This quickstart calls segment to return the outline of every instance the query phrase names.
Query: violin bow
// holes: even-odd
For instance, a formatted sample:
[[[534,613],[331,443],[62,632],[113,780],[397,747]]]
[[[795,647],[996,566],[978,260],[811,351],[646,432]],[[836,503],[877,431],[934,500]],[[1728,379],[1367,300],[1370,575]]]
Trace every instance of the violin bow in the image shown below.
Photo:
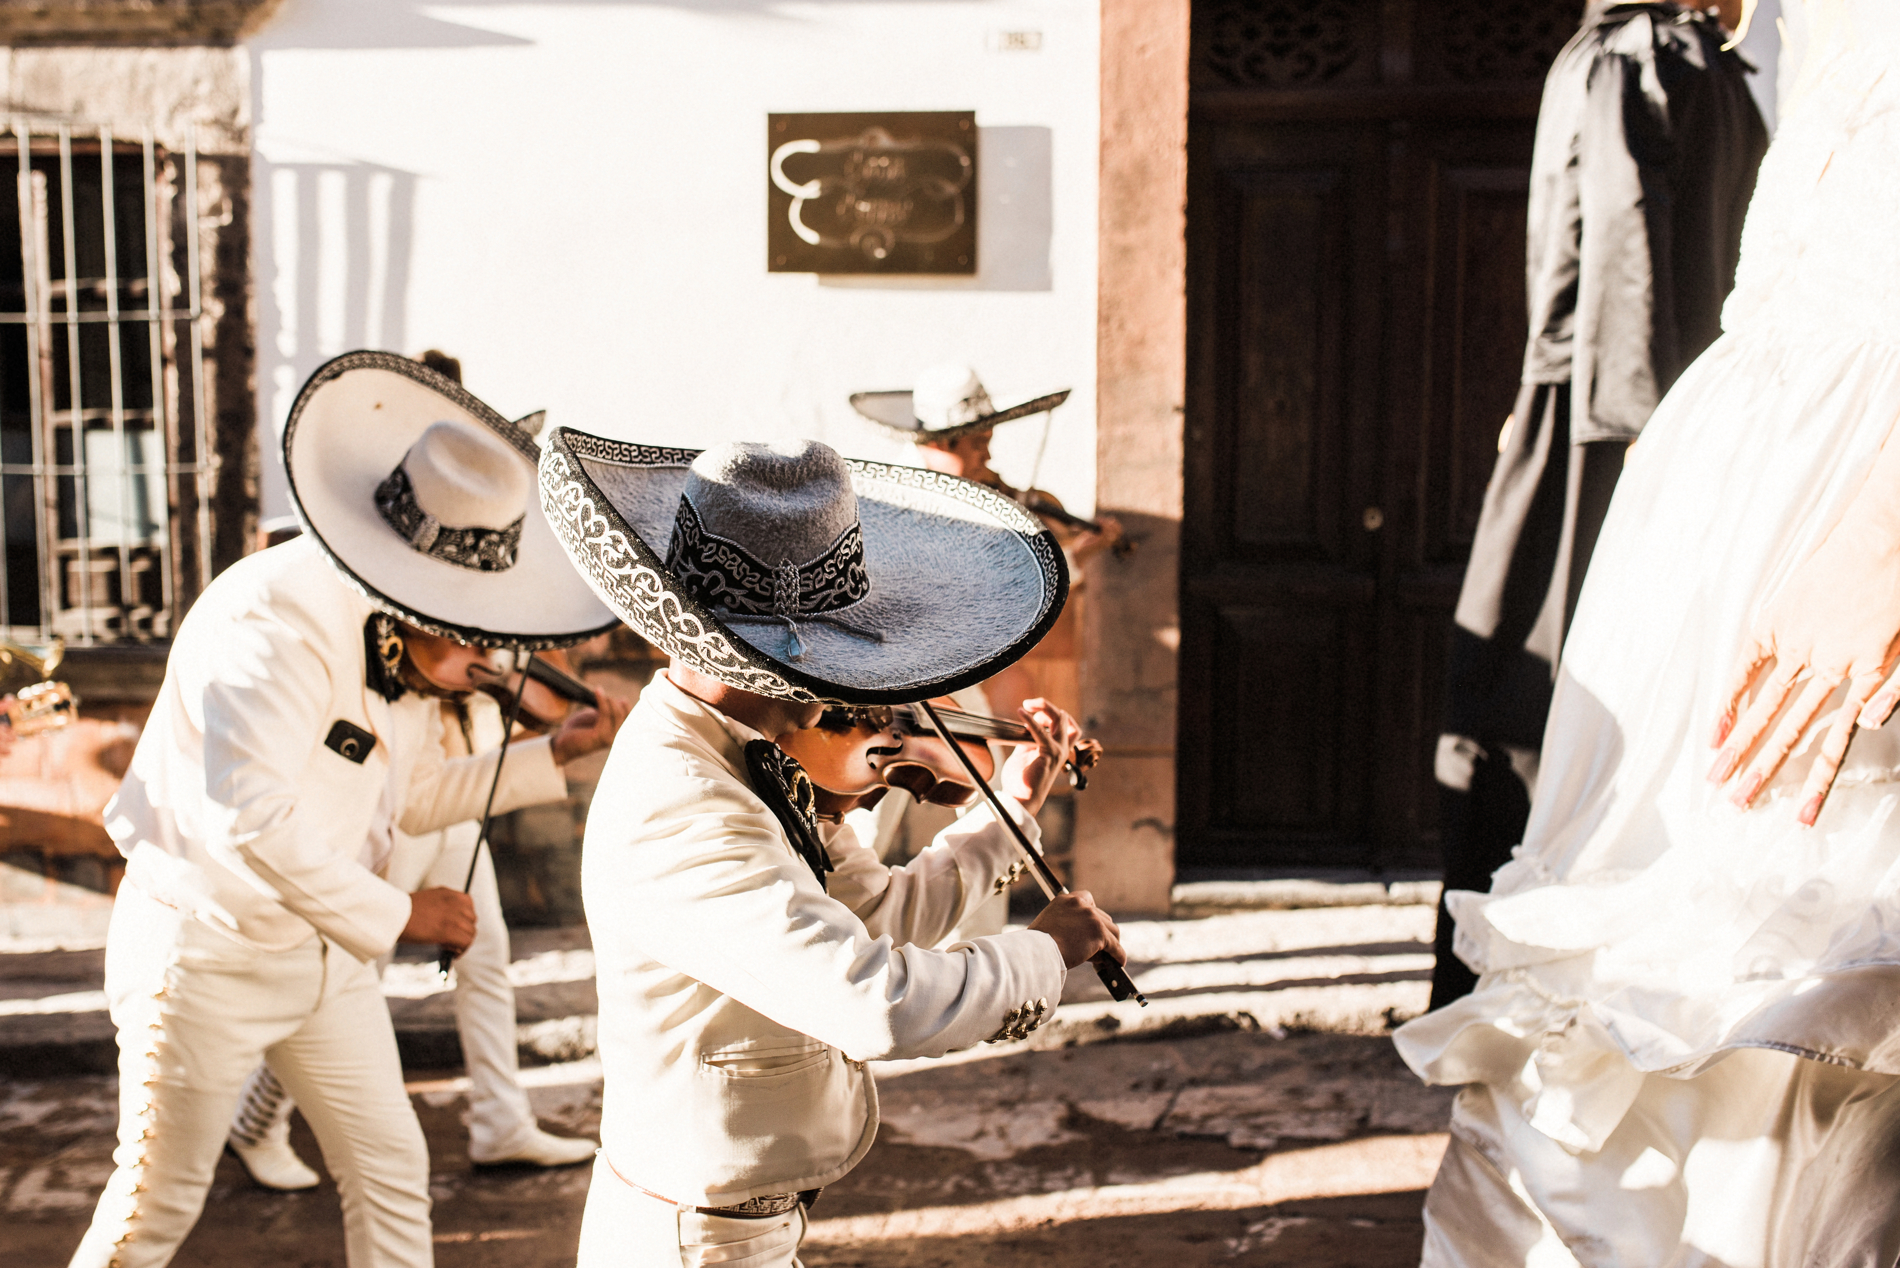
[[[462,890],[465,895],[470,891],[482,848],[487,841],[492,821],[492,810],[509,747],[509,743],[519,714],[523,690],[517,690],[507,712],[495,771],[485,803],[480,831],[474,847]],[[456,953],[444,946],[439,953],[437,964],[439,974],[446,982]],[[511,672],[521,668],[521,652],[519,648],[512,648]],[[535,653],[529,652],[526,666],[531,670],[535,662]]]
[[[1031,866],[1031,871],[1047,898],[1051,900],[1069,891],[1004,807],[998,795],[978,773],[971,758],[953,738],[934,707],[926,700],[917,702],[915,707],[921,709],[944,744],[954,753],[973,783],[985,796],[997,817],[1012,835]],[[1122,1001],[1133,998],[1144,1008],[1149,1003],[1129,977],[1124,966],[1113,961],[1104,948],[1090,961],[1113,1000]]]

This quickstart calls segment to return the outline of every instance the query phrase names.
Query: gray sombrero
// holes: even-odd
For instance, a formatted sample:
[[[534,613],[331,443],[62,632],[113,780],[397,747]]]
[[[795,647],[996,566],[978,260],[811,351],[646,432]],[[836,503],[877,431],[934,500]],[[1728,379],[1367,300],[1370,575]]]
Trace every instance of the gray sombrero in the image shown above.
[[[1004,409],[997,409],[973,369],[959,363],[933,366],[918,375],[913,389],[854,393],[848,398],[859,414],[918,443],[946,438],[1055,409],[1069,397],[1071,388],[1045,395]]]
[[[338,356],[311,375],[292,406],[283,437],[284,461],[296,516],[346,580],[381,610],[425,631],[466,642],[536,650],[568,645],[612,628],[618,622],[569,565],[533,491],[540,450],[526,430],[502,417],[453,381],[408,358],[385,352],[359,351]]]
[[[616,615],[670,656],[724,683],[773,698],[864,705],[907,703],[980,682],[1020,658],[1048,631],[1067,597],[1067,574],[1061,551],[1044,525],[1015,503],[977,484],[926,470],[844,459],[829,447],[809,439],[772,445],[728,444],[700,451],[625,443],[563,428],[551,436],[541,458],[541,499],[548,518],[574,564]]]

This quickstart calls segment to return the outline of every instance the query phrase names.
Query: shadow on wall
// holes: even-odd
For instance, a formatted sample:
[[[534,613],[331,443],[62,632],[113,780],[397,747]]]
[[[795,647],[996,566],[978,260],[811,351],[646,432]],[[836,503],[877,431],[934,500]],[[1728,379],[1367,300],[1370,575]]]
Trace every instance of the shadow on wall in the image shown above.
[[[291,393],[322,363],[341,352],[367,347],[407,352],[407,295],[412,262],[416,173],[364,162],[274,163],[259,157],[254,167],[255,211],[262,267],[258,295],[259,380],[266,387],[260,470],[263,512],[266,517],[288,511],[287,491],[275,447]]]
[[[1046,292],[1054,289],[1050,258],[1053,227],[1053,130],[1043,126],[979,127],[977,216],[978,270],[976,277],[820,275],[820,285],[845,288]]]

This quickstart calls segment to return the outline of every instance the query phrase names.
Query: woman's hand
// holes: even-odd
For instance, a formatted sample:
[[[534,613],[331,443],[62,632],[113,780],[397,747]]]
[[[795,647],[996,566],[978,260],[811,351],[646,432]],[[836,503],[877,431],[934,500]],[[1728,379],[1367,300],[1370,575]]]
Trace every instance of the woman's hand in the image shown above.
[[[1043,698],[1032,698],[1023,702],[1019,715],[1035,740],[1034,746],[1018,747],[1003,767],[1002,788],[1004,793],[1022,803],[1031,815],[1038,813],[1071,755],[1080,730],[1073,717]]]
[[[1858,726],[1880,727],[1900,703],[1900,676],[1894,672],[1900,649],[1900,518],[1881,505],[1865,506],[1869,489],[1783,588],[1744,643],[1729,682],[1712,743],[1722,747],[1708,776],[1712,783],[1729,783],[1733,803],[1746,809],[1810,729],[1834,691],[1847,683],[1846,699],[1825,736],[1802,791],[1798,820],[1807,827],[1814,825]]]

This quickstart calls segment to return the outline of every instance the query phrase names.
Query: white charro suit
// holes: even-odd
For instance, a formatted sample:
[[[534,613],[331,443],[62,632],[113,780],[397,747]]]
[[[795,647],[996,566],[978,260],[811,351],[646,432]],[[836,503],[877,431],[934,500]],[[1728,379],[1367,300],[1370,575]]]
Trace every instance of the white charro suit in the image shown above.
[[[340,1190],[351,1268],[431,1262],[427,1151],[403,1086],[390,1019],[371,960],[391,950],[410,913],[409,894],[377,876],[394,829],[423,833],[480,815],[494,757],[444,759],[438,702],[408,694],[391,703],[367,686],[364,626],[372,607],[346,586],[314,544],[302,538],[241,560],[211,583],[178,630],[162,687],[121,789],[106,811],[108,830],[128,861],[108,937],[105,989],[120,1039],[121,1117],[115,1170],[73,1263],[76,1268],[164,1265],[197,1218],[243,1081],[265,1054],[312,1124]],[[563,797],[566,787],[545,740],[513,747],[496,802],[503,809]]]
[[[582,1233],[583,1268],[668,1263],[791,1264],[804,1226],[800,1210],[775,1219],[738,1220],[691,1211],[821,1187],[848,1173],[875,1139],[879,1113],[867,1060],[934,1056],[1026,1029],[1059,999],[1066,971],[1054,939],[1023,929],[929,950],[1013,871],[1015,846],[987,809],[970,813],[906,868],[888,869],[846,829],[829,840],[835,870],[827,894],[747,780],[743,749],[758,734],[685,694],[662,673],[648,686],[616,741],[592,803],[584,847],[583,888],[596,954],[604,1092],[601,1163],[596,1167]]]

